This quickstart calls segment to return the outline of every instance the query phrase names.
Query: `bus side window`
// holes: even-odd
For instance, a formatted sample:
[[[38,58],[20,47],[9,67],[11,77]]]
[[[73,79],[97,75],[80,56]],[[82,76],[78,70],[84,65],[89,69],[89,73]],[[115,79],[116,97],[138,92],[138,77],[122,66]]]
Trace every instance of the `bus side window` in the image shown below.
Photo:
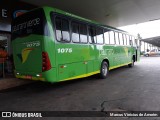
[[[129,36],[129,43],[132,47],[133,45],[133,41],[132,36]]]
[[[62,31],[63,41],[69,42],[70,41],[69,28],[69,21],[64,19],[62,21]]]
[[[96,43],[96,31],[95,27],[89,26],[89,42],[93,44],[94,43]]]
[[[120,45],[124,45],[124,41],[123,38],[122,33],[119,33],[119,37]]]
[[[134,41],[132,36],[129,36],[129,45],[133,46],[134,45]]]
[[[126,35],[127,41],[127,45],[130,45],[129,36],[130,35]]]
[[[103,33],[103,29],[99,28],[97,28],[96,31],[97,43],[99,44],[103,44],[104,42]]]
[[[69,27],[69,21],[67,19],[63,19],[59,17],[56,17],[55,24],[56,22],[56,37],[58,41],[61,41],[70,42]]]
[[[110,38],[110,44],[115,44],[114,33],[115,32],[111,31],[109,32]]]
[[[80,24],[80,39],[81,43],[87,43],[88,42],[87,37],[87,26],[84,24]]]
[[[127,35],[123,34],[124,45],[127,45],[127,41],[126,36]]]
[[[105,44],[110,44],[109,34],[109,30],[105,29],[104,28],[104,32]]]
[[[119,45],[119,37],[117,32],[115,32],[115,37],[116,45]]]
[[[62,28],[61,23],[61,19],[57,17],[56,17],[55,21],[56,27],[56,38],[59,42],[60,40],[61,42],[62,38],[61,26]]]
[[[72,33],[71,37],[73,42],[79,42],[80,41],[79,37],[80,39],[79,32],[79,24],[75,22],[72,22],[71,26],[72,32]]]

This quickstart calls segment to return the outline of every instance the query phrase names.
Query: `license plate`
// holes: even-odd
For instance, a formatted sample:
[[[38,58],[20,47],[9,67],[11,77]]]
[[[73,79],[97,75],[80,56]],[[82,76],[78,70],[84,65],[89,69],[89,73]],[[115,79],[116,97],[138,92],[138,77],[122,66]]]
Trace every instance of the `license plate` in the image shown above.
[[[26,75],[25,78],[28,79],[32,79],[32,76],[28,75]]]

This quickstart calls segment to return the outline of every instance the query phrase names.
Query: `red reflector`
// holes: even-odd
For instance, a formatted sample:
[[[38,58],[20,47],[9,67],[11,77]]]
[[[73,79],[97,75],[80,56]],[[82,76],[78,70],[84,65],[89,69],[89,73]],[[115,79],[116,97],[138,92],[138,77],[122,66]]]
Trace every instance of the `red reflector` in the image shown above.
[[[64,68],[64,66],[61,66],[61,68]]]

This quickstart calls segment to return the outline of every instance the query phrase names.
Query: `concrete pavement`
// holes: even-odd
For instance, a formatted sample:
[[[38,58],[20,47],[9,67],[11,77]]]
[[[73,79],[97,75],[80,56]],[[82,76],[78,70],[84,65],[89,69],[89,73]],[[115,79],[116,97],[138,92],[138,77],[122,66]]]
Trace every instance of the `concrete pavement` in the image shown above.
[[[99,111],[103,109],[107,111],[118,110],[123,111],[160,111],[160,94],[159,96],[160,90],[160,57],[142,57],[140,62],[135,64],[134,68],[128,68],[127,66],[123,67],[110,71],[109,77],[104,80],[99,79],[95,76],[90,77],[76,80],[72,81],[64,82],[53,84],[41,82],[36,82],[0,92],[0,111]],[[88,120],[96,119],[100,120],[107,119],[119,120],[123,118],[66,118],[64,119],[70,120],[74,119],[83,120],[81,119]],[[137,119],[144,120],[159,120],[160,118],[136,118],[132,117],[130,118],[124,118],[122,119],[137,120]],[[64,118],[53,118],[60,120]],[[45,118],[48,119],[54,119],[52,118]]]
[[[0,91],[3,90],[16,87],[19,86],[27,84],[34,82],[30,80],[26,80],[14,78],[1,78],[0,81]]]

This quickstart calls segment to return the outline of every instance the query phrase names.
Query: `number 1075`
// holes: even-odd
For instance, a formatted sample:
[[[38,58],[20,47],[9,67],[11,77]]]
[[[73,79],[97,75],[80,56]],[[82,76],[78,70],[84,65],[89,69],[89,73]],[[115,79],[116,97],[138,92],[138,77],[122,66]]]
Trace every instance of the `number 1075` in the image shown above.
[[[61,48],[57,49],[58,51],[58,53],[72,53],[72,48]]]

